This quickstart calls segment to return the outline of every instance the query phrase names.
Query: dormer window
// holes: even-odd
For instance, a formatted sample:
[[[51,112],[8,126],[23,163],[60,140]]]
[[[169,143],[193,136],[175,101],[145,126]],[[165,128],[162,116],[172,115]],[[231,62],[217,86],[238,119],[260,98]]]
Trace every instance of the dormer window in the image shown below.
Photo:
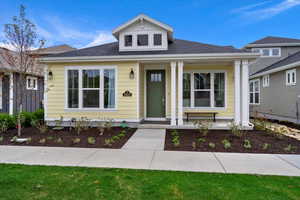
[[[132,42],[133,38],[132,35],[125,35],[124,42],[125,40],[125,47],[129,47],[132,46]]]
[[[140,34],[142,35],[137,35],[137,45],[140,46],[148,46],[148,34]]]
[[[254,48],[253,47],[252,52],[259,53],[260,53],[262,57],[280,57],[281,55],[281,49],[279,48]]]
[[[162,35],[160,34],[154,34],[153,36],[154,46],[161,46],[162,44]]]

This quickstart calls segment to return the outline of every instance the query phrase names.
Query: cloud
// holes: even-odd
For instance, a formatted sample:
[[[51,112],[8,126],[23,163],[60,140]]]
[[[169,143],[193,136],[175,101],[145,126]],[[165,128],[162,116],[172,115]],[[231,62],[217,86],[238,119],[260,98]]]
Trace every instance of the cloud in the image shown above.
[[[99,32],[97,36],[95,37],[94,37],[93,41],[86,45],[85,47],[89,47],[99,45],[106,43],[112,42],[117,40],[112,36],[112,34],[108,32]]]
[[[258,21],[270,18],[279,14],[287,10],[300,5],[300,0],[284,0],[279,3],[270,5],[271,1],[267,1],[255,4],[250,5],[233,10],[232,13],[237,13],[241,15],[241,17],[251,20]],[[264,5],[268,4],[268,6]]]
[[[11,50],[15,50],[15,47],[13,45],[2,42],[0,42],[0,47],[5,48]]]

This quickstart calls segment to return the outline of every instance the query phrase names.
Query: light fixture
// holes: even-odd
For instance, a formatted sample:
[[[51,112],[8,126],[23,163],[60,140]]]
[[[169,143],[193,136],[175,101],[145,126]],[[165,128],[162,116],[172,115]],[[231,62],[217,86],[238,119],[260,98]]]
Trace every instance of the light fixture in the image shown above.
[[[129,76],[130,79],[134,79],[134,72],[132,68],[131,69]]]
[[[53,72],[51,71],[49,71],[48,76],[49,80],[53,80]]]

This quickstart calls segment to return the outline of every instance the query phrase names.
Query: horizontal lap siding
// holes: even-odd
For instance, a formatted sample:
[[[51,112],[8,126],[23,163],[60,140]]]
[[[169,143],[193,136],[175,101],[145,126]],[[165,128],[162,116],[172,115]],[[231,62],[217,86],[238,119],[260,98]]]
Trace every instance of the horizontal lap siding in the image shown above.
[[[48,80],[48,86],[49,90],[47,94],[48,96],[48,111],[47,118],[60,118],[61,115],[65,118],[75,118],[86,117],[90,119],[102,119],[106,118],[117,119],[124,119],[137,120],[137,87],[136,76],[134,80],[129,79],[129,74],[132,68],[137,73],[137,63],[130,62],[132,63],[126,62],[120,63],[114,62],[116,63],[73,63],[72,66],[117,66],[117,77],[118,79],[116,83],[117,85],[117,111],[69,111],[65,110],[65,66],[71,66],[68,64],[53,64],[48,66],[53,73],[53,80]],[[123,93],[128,90],[132,93],[132,97],[123,97]]]
[[[185,65],[184,67],[184,71],[189,70],[207,70],[207,71],[211,70],[215,70],[226,71],[227,73],[227,86],[226,88],[227,92],[227,96],[226,98],[227,102],[227,106],[225,110],[223,109],[217,110],[218,114],[217,117],[233,117],[234,115],[234,70],[233,66],[193,66]],[[191,109],[185,108],[184,111],[195,111],[195,110],[196,109]],[[202,111],[204,110],[200,108],[196,110],[197,111]],[[205,111],[210,111],[206,109]]]

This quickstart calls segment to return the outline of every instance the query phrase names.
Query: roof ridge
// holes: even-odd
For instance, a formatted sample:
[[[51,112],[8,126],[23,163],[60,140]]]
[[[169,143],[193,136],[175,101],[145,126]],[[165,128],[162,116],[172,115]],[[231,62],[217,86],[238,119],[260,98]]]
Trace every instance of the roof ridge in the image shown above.
[[[288,56],[281,59],[276,62],[275,62],[270,65],[269,65],[266,67],[258,71],[251,75],[251,76],[265,71],[269,71],[265,69],[267,69],[267,68],[271,67],[276,64],[278,64],[294,56],[299,54],[300,52],[300,50]]]

